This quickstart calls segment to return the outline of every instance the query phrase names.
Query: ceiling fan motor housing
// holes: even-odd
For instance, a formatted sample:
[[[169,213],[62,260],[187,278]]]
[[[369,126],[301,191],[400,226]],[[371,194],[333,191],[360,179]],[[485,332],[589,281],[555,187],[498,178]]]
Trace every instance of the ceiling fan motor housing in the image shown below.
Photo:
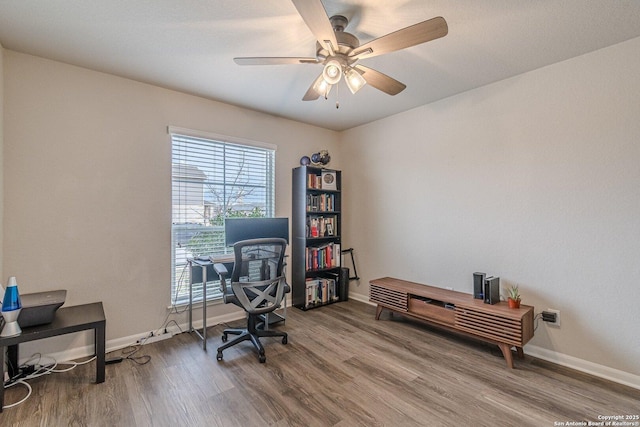
[[[326,49],[318,42],[316,42],[316,57],[321,62],[326,63],[327,59],[337,59],[336,57],[340,58],[340,62],[350,65],[356,60],[348,58],[348,54],[361,45],[357,37],[349,33],[343,31],[348,23],[348,19],[341,15],[336,15],[329,18],[333,27],[338,45],[337,47],[334,47],[333,58],[330,52]]]

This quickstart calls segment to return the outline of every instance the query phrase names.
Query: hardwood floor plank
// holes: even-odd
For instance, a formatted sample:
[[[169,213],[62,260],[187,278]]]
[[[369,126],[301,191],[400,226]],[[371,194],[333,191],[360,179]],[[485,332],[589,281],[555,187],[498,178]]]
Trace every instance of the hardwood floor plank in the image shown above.
[[[376,308],[353,300],[305,312],[289,308],[287,321],[278,327],[289,332],[289,344],[282,345],[280,339],[263,338],[267,359],[264,364],[259,363],[253,346],[247,342],[225,350],[223,362],[216,361],[216,349],[221,343],[223,324],[209,328],[206,353],[193,335],[181,334],[167,340],[144,346],[135,354],[152,356],[150,363],[139,365],[130,360],[106,366],[106,383],[95,384],[95,361],[79,366],[70,372],[53,374],[29,381],[34,392],[25,403],[0,413],[0,424],[10,426],[243,426],[445,426],[490,426],[503,425],[540,426],[569,421],[597,421],[598,415],[624,414],[635,415],[640,412],[640,391],[527,356],[516,360],[516,369],[507,369],[502,355],[496,346],[448,333],[415,320],[383,312],[380,321],[374,319]],[[26,390],[19,385],[5,391],[6,404],[25,397]]]

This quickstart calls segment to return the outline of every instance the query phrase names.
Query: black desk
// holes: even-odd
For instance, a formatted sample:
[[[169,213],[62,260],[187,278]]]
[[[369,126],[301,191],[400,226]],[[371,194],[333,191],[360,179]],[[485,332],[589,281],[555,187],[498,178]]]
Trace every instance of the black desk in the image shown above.
[[[201,340],[203,344],[203,350],[206,350],[207,330],[207,293],[208,271],[213,272],[213,262],[206,260],[198,260],[194,259],[188,261],[191,269],[191,279],[189,285],[188,321],[188,332],[194,332]],[[194,273],[198,267],[202,267],[202,271],[200,280],[202,284],[202,320],[203,324],[201,333],[193,327],[193,295]]]
[[[97,302],[76,306],[64,307],[58,310],[52,323],[44,325],[23,328],[20,335],[12,337],[0,338],[0,372],[1,376],[0,399],[0,413],[4,404],[4,381],[5,349],[8,348],[8,357],[10,362],[10,376],[15,375],[18,364],[18,344],[26,342],[87,330],[94,329],[96,365],[96,383],[101,383],[105,381],[106,319],[104,313],[102,302]]]

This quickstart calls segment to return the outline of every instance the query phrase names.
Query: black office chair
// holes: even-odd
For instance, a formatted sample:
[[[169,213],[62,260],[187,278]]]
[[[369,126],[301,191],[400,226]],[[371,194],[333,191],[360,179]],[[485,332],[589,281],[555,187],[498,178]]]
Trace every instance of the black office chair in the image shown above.
[[[286,246],[286,240],[278,238],[265,238],[240,241],[234,244],[235,261],[229,284],[228,269],[222,264],[215,264],[214,268],[220,277],[224,302],[237,305],[245,310],[248,316],[247,327],[243,329],[224,329],[222,337],[222,341],[226,343],[217,349],[217,360],[223,360],[223,350],[245,340],[250,340],[258,351],[258,359],[263,364],[266,360],[265,352],[259,337],[282,337],[282,343],[287,344],[288,337],[286,332],[270,330],[265,327],[267,322],[267,315],[280,307],[286,293],[291,292],[283,274],[283,263]],[[240,335],[232,341],[227,342],[228,335]]]

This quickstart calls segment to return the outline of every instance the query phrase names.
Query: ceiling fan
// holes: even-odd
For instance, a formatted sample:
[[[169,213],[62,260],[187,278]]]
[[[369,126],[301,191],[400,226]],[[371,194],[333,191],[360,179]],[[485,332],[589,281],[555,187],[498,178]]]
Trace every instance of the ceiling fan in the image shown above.
[[[344,31],[348,23],[347,18],[341,15],[328,17],[320,0],[292,0],[298,12],[317,40],[316,47],[316,57],[237,57],[233,60],[239,65],[317,64],[324,64],[323,71],[311,85],[303,98],[304,101],[317,100],[320,96],[327,97],[332,87],[338,83],[343,76],[349,89],[354,94],[367,83],[379,90],[390,95],[396,95],[405,89],[406,85],[378,71],[358,63],[359,60],[407,48],[445,36],[449,32],[445,18],[437,17],[401,29],[361,45],[357,37]]]

